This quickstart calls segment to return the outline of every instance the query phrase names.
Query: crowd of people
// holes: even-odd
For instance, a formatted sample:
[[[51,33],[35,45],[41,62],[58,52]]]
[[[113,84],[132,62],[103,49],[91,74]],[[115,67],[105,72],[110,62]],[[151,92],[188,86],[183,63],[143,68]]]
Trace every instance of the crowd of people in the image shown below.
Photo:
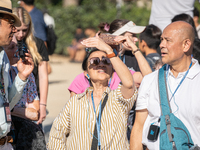
[[[200,82],[200,47],[198,18],[199,14],[198,9],[192,9],[195,2],[185,2],[179,8],[180,0],[171,0],[162,3],[157,0],[152,0],[152,9],[149,26],[138,26],[132,20],[116,19],[110,23],[104,22],[99,23],[97,32],[95,28],[89,27],[83,32],[82,28],[78,26],[71,46],[67,48],[72,62],[81,62],[83,72],[76,76],[68,88],[70,96],[68,101],[54,121],[49,135],[48,144],[45,140],[42,124],[46,117],[46,103],[47,105],[49,59],[44,17],[41,11],[34,6],[34,0],[23,0],[19,2],[20,7],[12,8],[11,0],[0,0],[0,94],[0,150],[11,150],[34,149],[45,150],[78,149],[135,150],[184,150],[200,150],[200,115],[199,111],[200,102],[198,98],[198,86]],[[165,8],[173,4],[170,10]],[[159,7],[164,9],[154,10]],[[163,13],[163,21],[160,15]]]

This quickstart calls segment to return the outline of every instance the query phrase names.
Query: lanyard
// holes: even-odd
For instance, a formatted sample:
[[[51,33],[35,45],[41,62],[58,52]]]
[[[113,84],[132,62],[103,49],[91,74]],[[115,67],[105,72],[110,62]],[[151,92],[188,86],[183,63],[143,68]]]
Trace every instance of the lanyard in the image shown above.
[[[123,62],[125,65],[125,56],[124,54],[122,59],[122,56],[121,55],[119,56],[120,58]]]
[[[100,105],[99,114],[99,121],[97,120],[96,113],[95,105],[94,104],[93,91],[92,91],[91,95],[93,107],[95,114],[96,121],[97,127],[98,143],[99,150],[101,149],[101,145],[100,136],[100,131],[101,117],[101,105],[102,101],[100,101]]]
[[[108,86],[109,87],[110,87],[112,79],[112,75],[109,81]]]
[[[10,75],[11,83],[13,83],[13,81],[12,72],[10,68]]]
[[[192,65],[192,60],[190,64],[190,65],[187,71],[181,80],[174,92],[171,97],[169,101],[171,101],[171,100],[174,96],[180,86],[186,77],[189,71],[189,69],[190,69]],[[168,81],[169,67],[170,67],[169,65],[166,73],[166,77],[168,83]],[[170,89],[170,86],[169,87]]]
[[[3,69],[4,71],[3,67],[3,63],[2,62],[1,72],[0,85],[0,90],[2,94],[4,101],[7,102],[5,90],[5,87],[3,75]]]

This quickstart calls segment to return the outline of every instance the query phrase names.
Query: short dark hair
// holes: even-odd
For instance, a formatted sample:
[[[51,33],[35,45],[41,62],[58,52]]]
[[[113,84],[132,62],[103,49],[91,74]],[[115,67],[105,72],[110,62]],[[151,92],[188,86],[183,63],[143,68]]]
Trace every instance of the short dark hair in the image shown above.
[[[199,37],[198,36],[194,22],[193,18],[189,15],[184,13],[180,14],[177,15],[173,17],[175,18],[172,18],[172,22],[179,21],[184,21],[188,23],[192,26],[193,26],[195,33],[195,37]]]
[[[96,51],[100,51],[100,50],[94,47],[90,47],[92,48],[87,48],[86,53],[87,51],[87,53],[82,63],[82,68],[85,72],[87,70],[88,60],[88,59],[91,54],[92,53]]]
[[[190,15],[183,13],[181,14],[176,15],[172,18],[172,22],[179,21],[184,21],[188,23],[194,27],[195,27],[193,19]]]
[[[199,16],[199,12],[197,8],[195,7],[194,6],[193,15],[194,16],[200,17]]]
[[[34,0],[21,0],[27,5],[34,5]]]
[[[149,48],[157,50],[157,49],[159,46],[161,41],[160,39],[162,32],[158,27],[152,24],[148,25],[147,25],[145,29],[142,33],[140,33],[139,37],[140,41],[144,40],[147,44],[147,45]]]
[[[193,48],[193,53],[192,53],[194,58],[198,60],[199,64],[200,62],[200,39],[196,38],[195,37]]]

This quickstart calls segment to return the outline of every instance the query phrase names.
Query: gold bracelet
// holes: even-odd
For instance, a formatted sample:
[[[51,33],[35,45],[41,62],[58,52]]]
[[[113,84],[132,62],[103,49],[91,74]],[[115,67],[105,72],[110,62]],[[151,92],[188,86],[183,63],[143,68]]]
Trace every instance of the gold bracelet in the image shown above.
[[[46,106],[46,104],[40,103],[40,105],[42,105]]]
[[[137,50],[133,51],[132,52],[133,56],[137,51],[140,51],[139,47]]]

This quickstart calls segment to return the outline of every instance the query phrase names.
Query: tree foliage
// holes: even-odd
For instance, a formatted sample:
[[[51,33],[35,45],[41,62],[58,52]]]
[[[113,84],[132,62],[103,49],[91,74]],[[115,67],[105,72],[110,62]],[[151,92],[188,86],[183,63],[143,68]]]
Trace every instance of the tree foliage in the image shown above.
[[[76,27],[80,26],[84,29],[88,27],[93,27],[97,29],[98,24],[102,22],[106,22],[110,23],[116,18],[132,20],[134,22],[138,25],[142,25],[144,26],[148,24],[150,14],[150,10],[146,8],[138,8],[135,1],[126,3],[121,9],[116,9],[116,0],[79,0],[79,6],[72,6],[65,8],[62,7],[62,0],[35,0],[35,5],[40,9],[46,8],[51,16],[55,19],[56,26],[55,31],[58,38],[57,43],[57,47],[55,52],[61,54],[66,54],[66,47],[70,45],[75,33]],[[17,0],[12,0],[14,7],[18,6],[17,4]],[[195,2],[195,6],[200,10],[200,6],[198,2]]]
[[[82,5],[78,6],[73,6],[65,8],[62,8],[58,6],[50,7],[48,7],[49,13],[54,17],[56,24],[56,29],[55,29],[57,36],[58,34],[58,39],[56,53],[65,54],[66,54],[66,47],[70,45],[75,33],[76,27],[80,26],[84,29],[88,27],[92,27],[97,29],[98,24],[102,22],[106,22],[111,23],[115,18],[116,20],[118,12],[116,8],[116,4],[111,2],[106,1],[103,4],[101,0],[93,0],[95,1],[89,3],[88,1],[84,2],[82,2]],[[118,18],[132,20],[137,24],[140,25],[147,25],[150,13],[150,11],[145,8],[138,8],[135,3],[129,3],[124,6],[121,10],[121,16]]]
[[[51,16],[55,19],[56,26],[55,30],[56,34],[58,37],[57,43],[57,47],[55,51],[55,53],[63,54],[67,54],[66,49],[66,47],[70,46],[72,40],[74,36],[76,28],[80,26],[84,29],[88,27],[92,27],[98,30],[97,25],[102,22],[106,22],[111,23],[114,19],[118,18],[131,20],[135,22],[136,24],[141,25],[145,25],[148,23],[148,19],[150,14],[150,10],[148,10],[145,8],[138,8],[134,2],[125,4],[120,10],[116,8],[116,1],[108,0],[79,0],[79,6],[71,6],[66,8],[62,7],[62,1],[60,0],[35,0],[35,4],[39,9],[43,9],[46,8]],[[17,0],[13,0],[13,7],[17,7]],[[58,1],[55,4],[54,1]]]

